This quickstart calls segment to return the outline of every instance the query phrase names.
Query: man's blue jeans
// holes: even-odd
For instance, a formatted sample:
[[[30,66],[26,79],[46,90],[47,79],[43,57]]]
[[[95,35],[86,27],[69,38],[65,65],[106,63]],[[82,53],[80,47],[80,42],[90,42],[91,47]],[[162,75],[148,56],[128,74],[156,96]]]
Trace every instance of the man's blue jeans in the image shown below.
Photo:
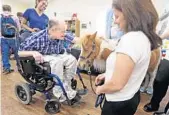
[[[17,59],[16,55],[17,57],[18,55],[18,43],[16,39],[10,38],[12,39],[8,38],[1,38],[1,49],[2,57],[3,69],[10,69],[11,66],[9,62],[10,49],[12,48],[14,52],[15,59]]]

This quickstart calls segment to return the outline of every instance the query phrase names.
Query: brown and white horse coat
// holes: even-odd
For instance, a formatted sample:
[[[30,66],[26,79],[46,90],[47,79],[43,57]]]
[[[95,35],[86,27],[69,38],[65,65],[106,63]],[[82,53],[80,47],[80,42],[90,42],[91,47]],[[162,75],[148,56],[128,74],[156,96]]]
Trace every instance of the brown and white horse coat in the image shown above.
[[[106,66],[106,60],[110,53],[114,51],[117,44],[118,44],[118,40],[115,40],[105,39],[101,37],[97,37],[97,33],[95,33],[91,35],[87,35],[81,38],[81,44],[82,44],[80,57],[78,61],[78,67],[84,70],[88,70],[88,68],[92,66],[98,71],[101,73],[105,72]],[[161,52],[160,54],[161,50],[160,48],[157,49],[152,51],[151,58],[148,70],[146,77],[145,83],[142,88],[146,90],[147,86],[148,87],[152,88],[153,83],[155,78],[158,66],[160,62]]]

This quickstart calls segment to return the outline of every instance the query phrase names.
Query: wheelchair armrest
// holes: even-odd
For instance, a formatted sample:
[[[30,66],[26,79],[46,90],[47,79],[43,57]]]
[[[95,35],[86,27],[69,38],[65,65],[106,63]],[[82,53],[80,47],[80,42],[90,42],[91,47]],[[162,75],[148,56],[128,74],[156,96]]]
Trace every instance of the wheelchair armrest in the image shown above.
[[[51,70],[49,62],[37,63],[36,62],[33,56],[29,56],[25,57],[20,57],[20,61],[22,66],[22,68],[25,73],[29,73],[34,74],[37,72],[41,73],[42,74],[48,74],[52,71]]]

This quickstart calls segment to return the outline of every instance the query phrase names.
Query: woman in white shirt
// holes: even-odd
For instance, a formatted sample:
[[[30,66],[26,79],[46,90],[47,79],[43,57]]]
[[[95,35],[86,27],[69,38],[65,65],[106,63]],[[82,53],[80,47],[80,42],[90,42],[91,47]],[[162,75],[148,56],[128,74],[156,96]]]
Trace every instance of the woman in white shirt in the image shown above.
[[[162,42],[160,37],[155,33],[155,29],[157,24],[158,19],[158,15],[151,1],[152,0],[113,0],[113,7],[115,18],[115,23],[119,25],[119,27],[126,33],[122,37],[115,51],[116,52],[111,53],[108,58],[106,64],[106,70],[105,74],[99,75],[96,79],[95,83],[98,84],[103,80],[106,82],[101,86],[96,87],[96,92],[99,96],[99,94],[105,93],[106,99],[102,111],[102,115],[133,115],[136,111],[140,101],[140,96],[139,89],[147,71],[150,59],[151,51],[159,46]]]

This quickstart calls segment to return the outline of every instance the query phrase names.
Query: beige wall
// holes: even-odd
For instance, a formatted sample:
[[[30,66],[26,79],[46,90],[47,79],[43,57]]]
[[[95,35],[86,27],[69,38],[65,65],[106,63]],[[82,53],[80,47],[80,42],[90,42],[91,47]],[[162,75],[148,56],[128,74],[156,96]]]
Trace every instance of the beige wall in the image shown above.
[[[19,0],[0,0],[2,1],[2,5],[5,4],[10,5],[12,8],[12,14],[15,15],[16,15],[17,12],[24,12],[26,8],[27,9],[29,6],[28,5],[18,1]]]
[[[169,0],[152,0],[152,1],[154,4],[156,8],[159,15],[161,15],[161,14],[166,6],[168,5],[169,8]]]

